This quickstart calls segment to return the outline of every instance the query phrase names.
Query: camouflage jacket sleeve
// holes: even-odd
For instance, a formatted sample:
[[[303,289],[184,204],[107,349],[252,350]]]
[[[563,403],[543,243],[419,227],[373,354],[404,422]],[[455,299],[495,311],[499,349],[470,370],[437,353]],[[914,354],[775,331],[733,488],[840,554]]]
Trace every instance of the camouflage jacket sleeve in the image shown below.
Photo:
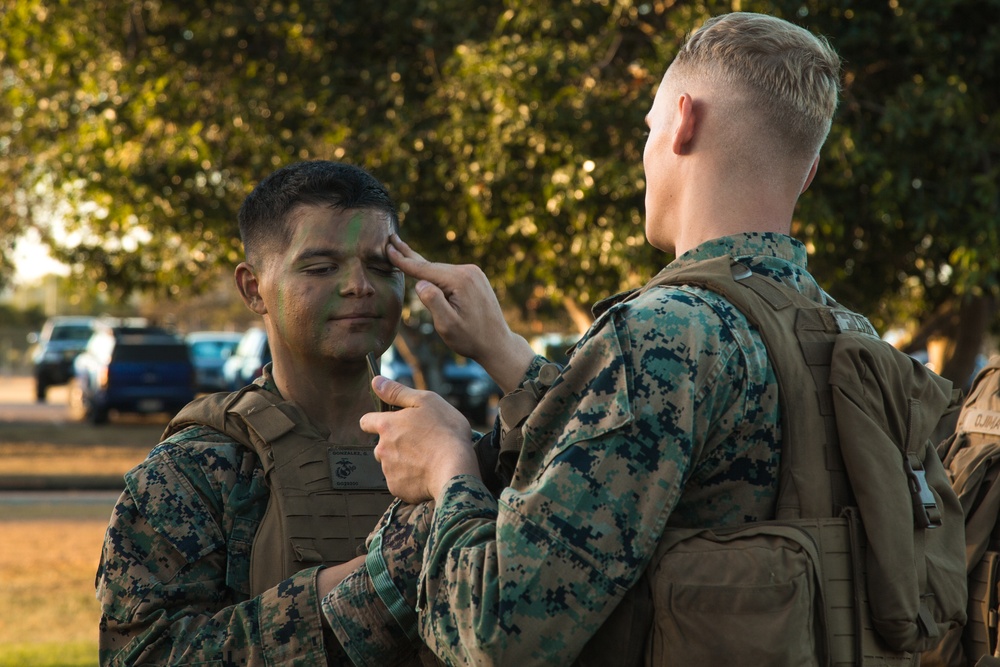
[[[525,423],[525,439],[512,483],[497,502],[477,478],[465,476],[451,480],[434,515],[418,590],[419,629],[427,645],[450,664],[569,665],[645,569],[666,525],[722,525],[761,518],[772,511],[777,458],[773,428],[778,403],[761,341],[749,332],[745,319],[713,294],[690,288],[659,288],[609,310],[580,344],[560,376]]]
[[[397,499],[387,510],[369,538],[366,565],[349,576],[323,599],[323,609],[339,642],[354,664],[360,667],[387,667],[391,665],[436,664],[436,660],[421,663],[422,654],[426,654],[426,648],[418,635],[416,610],[417,587],[423,553],[434,510],[432,501],[411,506]]]
[[[248,597],[249,550],[257,524],[232,507],[261,502],[253,494],[257,457],[219,456],[220,452],[234,453],[235,447],[191,448],[168,441],[156,448],[144,462],[126,476],[126,487],[115,508],[106,535],[97,581],[97,594],[102,610],[100,629],[100,661],[102,665],[166,664],[271,665],[315,665],[328,663],[327,649],[347,664],[334,640],[324,641],[324,630],[316,584],[317,567],[304,570],[255,598]]]

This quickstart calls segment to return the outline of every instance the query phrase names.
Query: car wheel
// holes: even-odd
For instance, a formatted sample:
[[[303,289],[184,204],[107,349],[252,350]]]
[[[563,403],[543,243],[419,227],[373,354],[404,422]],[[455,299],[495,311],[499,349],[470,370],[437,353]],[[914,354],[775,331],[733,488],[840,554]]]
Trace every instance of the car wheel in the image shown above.
[[[101,425],[106,424],[109,420],[109,412],[107,408],[101,408],[91,407],[89,414],[89,418],[92,424],[97,425]]]

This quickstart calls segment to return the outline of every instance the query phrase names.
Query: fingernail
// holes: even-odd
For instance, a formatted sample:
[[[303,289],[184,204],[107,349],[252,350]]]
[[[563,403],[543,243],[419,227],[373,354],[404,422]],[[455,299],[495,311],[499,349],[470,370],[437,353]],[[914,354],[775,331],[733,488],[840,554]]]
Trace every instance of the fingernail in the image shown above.
[[[430,284],[426,280],[421,280],[416,283],[414,287],[415,291],[419,294],[426,290]]]
[[[385,384],[387,380],[384,376],[379,375],[374,378],[373,386],[377,390],[381,390]]]

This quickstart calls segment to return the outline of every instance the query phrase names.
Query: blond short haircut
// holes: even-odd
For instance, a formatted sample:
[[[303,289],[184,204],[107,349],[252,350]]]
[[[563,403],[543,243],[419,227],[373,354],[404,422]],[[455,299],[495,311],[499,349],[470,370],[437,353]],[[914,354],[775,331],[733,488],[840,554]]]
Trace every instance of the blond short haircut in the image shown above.
[[[682,77],[692,76],[705,77],[715,83],[735,90],[743,98],[741,103],[761,117],[787,150],[796,155],[810,158],[818,153],[829,132],[840,89],[840,58],[825,39],[782,19],[762,14],[736,12],[711,18],[682,45],[671,67]]]

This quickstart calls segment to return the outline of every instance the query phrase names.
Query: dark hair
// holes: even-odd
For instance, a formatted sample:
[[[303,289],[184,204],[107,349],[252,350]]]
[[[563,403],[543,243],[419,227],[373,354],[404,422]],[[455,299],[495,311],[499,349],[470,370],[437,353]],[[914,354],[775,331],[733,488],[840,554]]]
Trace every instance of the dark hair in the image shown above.
[[[362,168],[348,164],[324,160],[316,160],[288,164],[262,179],[244,201],[238,213],[239,230],[247,260],[253,263],[260,252],[287,247],[291,237],[287,219],[290,212],[301,205],[327,205],[338,210],[359,209],[374,209],[386,213],[390,218],[393,229],[398,230],[399,223],[396,207],[384,186],[373,176]]]

